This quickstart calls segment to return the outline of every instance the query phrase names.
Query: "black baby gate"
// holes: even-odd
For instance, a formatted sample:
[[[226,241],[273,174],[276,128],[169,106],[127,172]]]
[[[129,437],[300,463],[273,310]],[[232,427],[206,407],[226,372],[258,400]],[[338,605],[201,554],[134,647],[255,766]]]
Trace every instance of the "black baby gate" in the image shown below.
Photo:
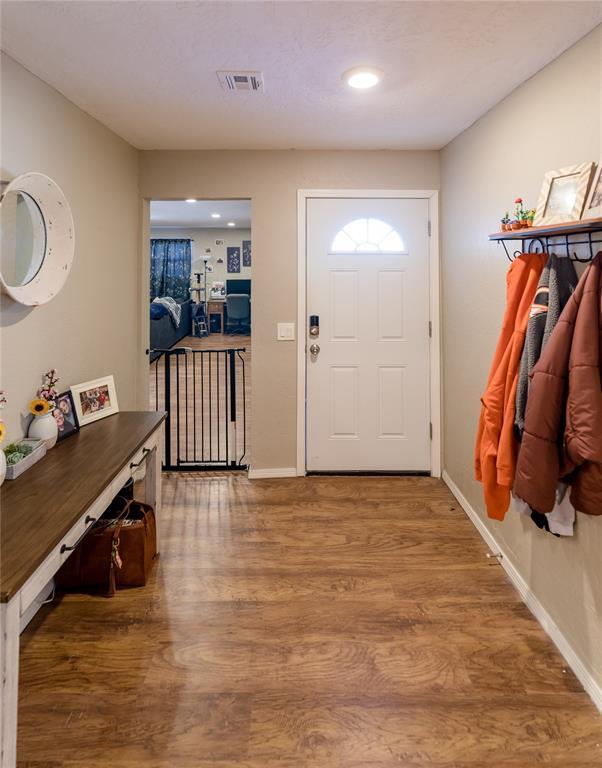
[[[168,350],[153,350],[162,354],[151,366],[151,399],[156,409],[166,411],[163,469],[167,471],[193,471],[217,469],[245,470],[246,438],[245,366],[243,355],[245,348],[195,350],[185,347]]]

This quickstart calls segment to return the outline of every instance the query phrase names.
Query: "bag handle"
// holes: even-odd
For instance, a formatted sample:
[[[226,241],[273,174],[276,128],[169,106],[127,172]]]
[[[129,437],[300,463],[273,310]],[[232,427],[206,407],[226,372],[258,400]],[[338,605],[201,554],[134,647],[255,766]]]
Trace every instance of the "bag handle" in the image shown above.
[[[117,497],[117,499],[121,499],[126,502],[125,505],[117,517],[110,520],[107,519],[103,520],[102,518],[94,524],[93,528],[97,530],[104,530],[110,525],[124,521],[129,513],[130,508],[134,502],[134,500],[128,500],[123,497]]]

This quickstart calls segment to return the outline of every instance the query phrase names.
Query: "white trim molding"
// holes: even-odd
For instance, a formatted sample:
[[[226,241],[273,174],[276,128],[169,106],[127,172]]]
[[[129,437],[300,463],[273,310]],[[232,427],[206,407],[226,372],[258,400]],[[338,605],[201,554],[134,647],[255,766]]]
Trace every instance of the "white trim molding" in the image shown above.
[[[297,477],[297,471],[296,467],[284,468],[277,468],[257,469],[249,468],[248,473],[249,479],[258,479],[281,478]]]
[[[441,455],[442,448],[441,429],[441,350],[440,317],[440,265],[439,242],[439,206],[437,190],[369,190],[343,189],[311,190],[303,189],[297,191],[297,223],[298,239],[297,252],[298,274],[298,309],[297,326],[298,330],[297,359],[297,461],[296,474],[302,476],[306,474],[306,355],[307,333],[306,288],[307,277],[306,230],[306,214],[307,200],[313,198],[374,198],[397,199],[427,199],[429,208],[429,317],[431,324],[430,355],[430,406],[432,429],[431,452],[431,476],[440,478],[442,464]]]
[[[445,470],[443,470],[442,478],[491,551],[497,555],[502,555],[499,559],[500,564],[519,593],[524,603],[551,639],[600,712],[602,713],[602,686],[600,686],[570,643],[531,589],[509,557],[506,551],[501,547],[476,511],[471,505]]]

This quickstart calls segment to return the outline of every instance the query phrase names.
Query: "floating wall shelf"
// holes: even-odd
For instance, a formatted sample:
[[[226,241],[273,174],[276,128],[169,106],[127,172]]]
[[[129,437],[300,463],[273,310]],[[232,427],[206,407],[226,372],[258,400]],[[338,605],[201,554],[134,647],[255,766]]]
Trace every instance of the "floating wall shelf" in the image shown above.
[[[489,240],[501,242],[508,257],[511,261],[519,253],[532,250],[533,245],[538,251],[538,246],[543,251],[566,249],[566,255],[578,261],[588,261],[594,258],[597,252],[594,246],[599,245],[598,250],[602,250],[602,218],[593,218],[546,226],[524,228],[517,230],[503,231],[489,235]],[[589,247],[590,254],[588,258],[578,258],[575,253],[571,254],[571,250],[578,245],[585,245]],[[506,241],[522,241],[522,250],[511,255],[506,246]],[[564,242],[554,242],[551,246],[549,240],[561,238]]]

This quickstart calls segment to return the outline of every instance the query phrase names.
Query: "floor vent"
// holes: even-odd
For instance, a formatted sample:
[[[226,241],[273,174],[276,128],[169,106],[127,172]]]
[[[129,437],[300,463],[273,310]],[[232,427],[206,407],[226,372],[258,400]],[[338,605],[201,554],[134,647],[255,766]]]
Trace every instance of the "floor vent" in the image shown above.
[[[218,79],[224,91],[231,92],[264,92],[263,74],[259,71],[217,71]]]

